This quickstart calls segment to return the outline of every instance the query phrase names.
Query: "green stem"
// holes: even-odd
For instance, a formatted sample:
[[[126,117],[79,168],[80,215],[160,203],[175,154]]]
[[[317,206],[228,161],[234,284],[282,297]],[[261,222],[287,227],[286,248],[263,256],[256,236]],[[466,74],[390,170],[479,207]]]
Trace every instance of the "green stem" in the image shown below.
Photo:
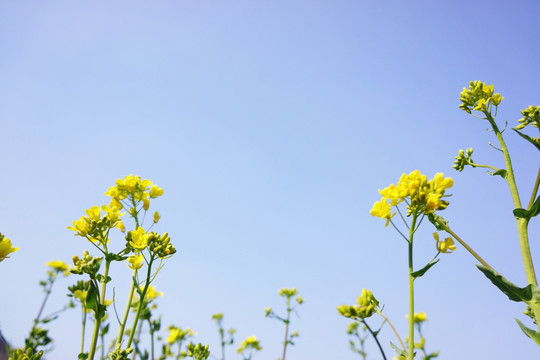
[[[153,256],[152,256],[148,265],[147,276],[146,283],[145,281],[145,286],[140,296],[139,305],[132,327],[126,348],[129,348],[132,344],[136,329],[137,329],[137,324],[141,314],[142,309],[144,305],[145,298],[148,288],[150,284],[151,276],[151,272],[152,264],[154,260]]]
[[[530,200],[528,205],[527,210],[531,209],[532,206],[536,198],[536,195],[538,191],[540,183],[540,165],[539,168],[533,189]]]
[[[285,333],[283,351],[281,360],[285,360],[287,344],[288,344],[288,334],[290,319],[290,314],[292,309],[290,307],[290,297],[287,297],[287,317],[285,321],[284,321],[286,325],[285,329]]]
[[[133,298],[136,280],[137,269],[135,269],[133,273],[133,275],[131,285],[125,310],[120,327],[116,341],[115,350],[116,350],[120,349],[123,336],[128,317],[132,302]]]
[[[83,312],[82,329],[81,342],[80,353],[83,353],[84,351],[85,330],[86,326],[86,321],[87,315],[85,307],[81,304],[82,314]]]
[[[95,317],[95,321],[91,344],[88,357],[88,360],[92,360],[94,359],[97,342],[99,336],[99,332],[101,323],[101,314]],[[110,265],[110,261],[106,260],[105,265],[104,272],[100,282],[100,294],[99,305],[103,305],[105,301],[106,284]]]
[[[372,331],[372,330],[364,319],[361,320],[361,321],[366,327],[376,342],[380,351],[382,355],[384,360],[387,360],[386,356],[382,347],[378,339],[377,338],[377,334]]]
[[[408,254],[409,285],[409,320],[408,318],[409,325],[408,348],[408,360],[413,360],[414,354],[414,278],[412,274],[414,270],[413,269],[413,240],[418,214],[415,212],[413,215],[409,233]]]
[[[449,226],[441,219],[443,218],[439,218],[438,217],[437,222],[440,226],[444,228],[444,232],[445,231],[453,237],[474,257],[483,265],[486,267],[491,269],[496,272],[494,268],[491,266],[479,255],[462,239],[453,231],[449,228]]]
[[[508,149],[504,141],[502,134],[490,113],[486,113],[487,119],[490,123],[499,142],[504,157],[506,168],[506,176],[505,178],[508,184],[513,202],[514,208],[522,208],[521,203],[517,187],[513,169]],[[519,242],[521,253],[527,281],[530,284],[538,285],[535,272],[529,245],[527,229],[527,219],[516,218],[517,223]]]

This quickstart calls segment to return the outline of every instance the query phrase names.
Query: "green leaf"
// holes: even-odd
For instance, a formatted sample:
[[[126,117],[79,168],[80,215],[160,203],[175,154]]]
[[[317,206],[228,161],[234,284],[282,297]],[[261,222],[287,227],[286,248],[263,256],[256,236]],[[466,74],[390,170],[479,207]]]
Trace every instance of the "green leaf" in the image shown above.
[[[527,219],[529,218],[528,213],[528,211],[522,208],[517,208],[513,210],[513,213],[516,218],[522,218]]]
[[[497,287],[505,294],[507,295],[510,300],[518,302],[529,302],[533,297],[533,291],[535,297],[539,296],[540,292],[536,286],[533,290],[533,285],[529,284],[527,287],[521,288],[512,283],[502,276],[498,274],[493,270],[477,263],[477,268],[484,273],[485,276]]]
[[[99,301],[99,293],[94,283],[90,281],[90,286],[87,293],[86,298],[86,308],[92,310],[97,313],[98,309]]]
[[[535,201],[529,210],[528,210],[530,218],[537,216],[540,212],[540,195]]]
[[[494,172],[489,172],[487,173],[493,176],[497,176],[498,175],[505,179],[506,179],[507,173],[508,172],[504,169],[500,169]]]
[[[411,274],[412,277],[416,279],[417,278],[422,276],[433,266],[441,259],[438,259],[434,261],[431,261],[425,266],[421,269],[412,273]]]
[[[398,356],[401,356],[408,357],[408,354],[406,350],[401,349],[391,342],[390,343],[391,347],[395,350]]]
[[[539,150],[540,150],[540,143],[534,140],[530,137],[528,135],[524,134],[519,131],[515,129],[512,129],[517,133],[523,138],[531,143]]]
[[[540,346],[540,333],[539,333],[534,330],[529,328],[523,324],[520,320],[516,319],[515,319],[518,324],[523,332],[530,338],[539,346]]]

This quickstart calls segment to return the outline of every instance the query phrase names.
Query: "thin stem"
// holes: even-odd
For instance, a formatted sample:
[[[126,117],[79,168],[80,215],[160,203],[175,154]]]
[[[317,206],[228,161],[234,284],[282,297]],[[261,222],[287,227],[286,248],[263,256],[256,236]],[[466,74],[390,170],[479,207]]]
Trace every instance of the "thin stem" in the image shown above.
[[[496,272],[494,268],[491,266],[479,255],[462,239],[453,231],[452,231],[446,223],[440,218],[437,218],[437,223],[444,228],[444,232],[445,231],[451,235],[474,257],[483,265],[488,268]]]
[[[290,314],[292,309],[290,307],[290,298],[288,295],[287,300],[287,316],[286,320],[284,320],[286,326],[285,329],[285,333],[283,351],[281,360],[285,360],[287,344],[288,344],[288,334],[290,319]]]
[[[88,357],[88,360],[93,360],[94,358],[101,322],[101,316],[104,314],[99,314],[99,316],[95,316],[95,321],[93,335]],[[110,265],[110,261],[106,260],[105,265],[104,272],[100,282],[100,292],[99,305],[103,305],[105,301],[106,284]]]
[[[404,350],[406,349],[406,347],[404,343],[398,333],[391,321],[379,311],[376,311],[377,313],[378,314],[390,325],[393,331],[401,345]]]
[[[86,309],[81,305],[82,312],[83,314],[82,325],[81,344],[80,349],[80,353],[83,353],[84,351],[85,330],[86,326],[86,320],[87,316]]]
[[[387,360],[386,356],[382,347],[378,339],[377,340],[377,336],[372,330],[364,319],[361,320],[361,321],[366,327],[376,342],[379,349],[382,355],[384,360]]]
[[[414,276],[412,275],[413,271],[413,242],[414,232],[418,215],[415,211],[413,214],[410,230],[408,249],[408,260],[409,282],[409,321],[408,352],[408,360],[413,360],[414,354]]]
[[[116,350],[120,349],[123,336],[128,317],[132,302],[133,298],[136,281],[136,279],[137,269],[135,269],[133,273],[132,281],[125,310],[120,327],[116,341],[115,350]]]
[[[536,195],[538,191],[540,183],[540,165],[537,176],[533,187],[533,191],[532,191],[530,200],[528,204],[527,210],[531,209],[532,206],[536,198]]]
[[[140,295],[139,305],[132,327],[130,335],[126,348],[129,348],[132,344],[135,333],[137,326],[138,321],[140,317],[144,304],[145,298],[148,288],[150,284],[151,270],[152,264],[154,260],[153,256],[151,256],[149,264],[148,263],[147,277],[144,289]]]

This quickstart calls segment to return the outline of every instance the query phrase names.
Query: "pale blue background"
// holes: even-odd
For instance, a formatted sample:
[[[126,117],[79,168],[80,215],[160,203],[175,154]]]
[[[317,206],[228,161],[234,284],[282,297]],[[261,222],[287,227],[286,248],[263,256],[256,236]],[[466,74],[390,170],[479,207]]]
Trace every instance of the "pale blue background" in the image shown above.
[[[476,161],[502,167],[501,155],[487,144],[495,141],[486,124],[457,109],[460,90],[475,78],[491,84],[505,97],[499,112],[499,123],[514,126],[522,108],[540,103],[539,24],[540,4],[536,1],[235,1],[0,1],[0,112],[1,158],[0,229],[21,249],[1,265],[0,327],[9,341],[21,346],[43,297],[37,282],[45,277],[45,262],[54,259],[68,260],[91,246],[65,228],[88,208],[108,201],[103,193],[117,179],[133,172],[164,187],[165,195],[151,205],[163,215],[157,231],[169,231],[178,252],[165,266],[155,285],[165,296],[159,300],[158,313],[164,314],[164,328],[172,323],[198,331],[197,341],[208,343],[218,356],[218,335],[210,315],[225,312],[224,326],[237,328],[237,341],[255,333],[264,348],[254,359],[273,360],[281,355],[282,325],[264,317],[264,307],[283,308],[277,289],[296,286],[306,301],[291,325],[301,336],[286,358],[303,360],[360,358],[349,350],[345,331],[348,321],[337,314],[336,305],[353,302],[363,287],[371,288],[401,333],[405,336],[407,304],[406,245],[382,220],[369,216],[370,207],[379,197],[377,190],[397,181],[402,172],[419,169],[430,177],[440,171],[456,179],[450,206],[444,213],[458,232],[499,271],[520,285],[525,285],[509,194],[505,183],[479,169],[456,173],[451,164],[459,149],[474,146]],[[440,359],[537,359],[539,348],[524,336],[513,320],[515,316],[526,322],[521,304],[511,303],[474,268],[474,259],[460,247],[455,254],[443,256],[441,262],[417,283],[417,309],[429,314],[425,330],[428,350],[441,349]],[[523,198],[527,203],[539,160],[533,149],[510,131],[506,132]],[[50,326],[57,346],[47,359],[74,359],[78,351],[79,311],[71,310]],[[427,222],[417,240],[417,264],[428,261],[435,251],[430,226]],[[129,272],[125,265],[112,268],[119,309],[123,307]],[[72,279],[59,280],[45,313],[60,308]],[[530,226],[533,257],[540,258],[537,222]],[[397,342],[387,327],[381,336],[390,356],[389,341]],[[372,342],[368,344],[370,359],[380,358]],[[239,358],[229,348],[228,359]]]

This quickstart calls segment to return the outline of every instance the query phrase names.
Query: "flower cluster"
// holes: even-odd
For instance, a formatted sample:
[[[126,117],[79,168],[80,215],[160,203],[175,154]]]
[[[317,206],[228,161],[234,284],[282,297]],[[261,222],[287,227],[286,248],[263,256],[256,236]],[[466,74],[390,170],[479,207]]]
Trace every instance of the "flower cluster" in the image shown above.
[[[67,228],[76,232],[75,236],[79,236],[84,237],[95,243],[105,246],[109,241],[108,234],[110,229],[117,227],[123,230],[124,226],[120,218],[125,213],[120,213],[121,208],[113,205],[109,206],[104,205],[100,208],[98,205],[85,210],[87,216],[83,216],[77,220],[73,222],[73,226]],[[101,210],[102,210],[106,213],[102,218]]]
[[[150,200],[163,195],[163,189],[152,183],[152,181],[146,179],[142,180],[139,176],[135,176],[131,174],[121,179],[117,179],[115,186],[109,188],[104,194],[112,198],[110,206],[121,209],[125,206],[129,208],[132,216],[136,217],[141,208],[145,211],[149,210]],[[154,223],[159,219],[159,214],[154,214]],[[142,207],[137,206],[142,202]]]
[[[6,237],[0,233],[0,262],[9,257],[9,253],[10,254],[17,251],[19,247],[13,247],[11,241]]]
[[[493,84],[489,86],[480,81],[471,81],[469,89],[463,87],[463,91],[460,94],[460,100],[462,103],[458,107],[470,114],[472,110],[483,112],[489,112],[488,106],[489,108],[492,104],[497,107],[504,98],[498,93],[494,93]]]
[[[518,120],[521,124],[514,128],[518,130],[522,129],[527,126],[531,124],[536,128],[540,128],[540,105],[536,106],[530,105],[527,109],[521,110],[521,112],[524,117]]]
[[[463,170],[465,166],[470,165],[474,167],[475,167],[474,162],[472,159],[473,148],[469,148],[465,150],[461,149],[459,151],[458,156],[455,157],[453,168],[459,172]]]
[[[428,181],[426,176],[416,170],[408,174],[403,174],[396,185],[392,184],[379,192],[382,196],[381,200],[375,203],[370,212],[371,215],[382,218],[387,220],[386,227],[395,213],[391,214],[391,206],[396,206],[403,202],[407,202],[407,215],[423,213],[424,214],[430,214],[437,210],[443,210],[448,206],[449,202],[442,199],[445,195],[445,190],[453,186],[453,179],[444,177],[442,173],[437,173],[434,178]]]
[[[363,319],[371,317],[378,310],[379,302],[373,295],[372,292],[364,288],[363,288],[360,296],[357,297],[357,301],[358,305],[342,305],[337,308],[339,314],[345,317],[356,319]]]
[[[242,342],[236,351],[240,354],[247,350],[254,350],[258,351],[262,350],[262,347],[260,341],[255,335],[250,335],[252,336],[249,336],[243,341]]]

